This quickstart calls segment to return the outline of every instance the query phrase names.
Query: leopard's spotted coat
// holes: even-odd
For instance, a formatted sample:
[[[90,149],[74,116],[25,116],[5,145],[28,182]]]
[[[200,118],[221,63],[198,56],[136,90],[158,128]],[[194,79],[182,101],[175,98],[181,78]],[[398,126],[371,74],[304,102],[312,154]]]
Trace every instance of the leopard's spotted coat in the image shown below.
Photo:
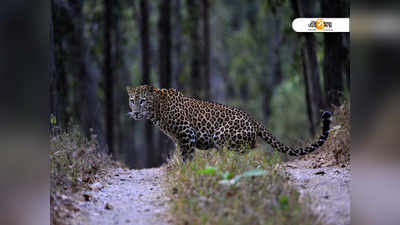
[[[224,147],[231,149],[242,150],[246,148],[254,148],[256,144],[256,138],[260,137],[278,151],[294,156],[300,156],[311,152],[319,148],[328,138],[331,114],[325,111],[322,117],[323,121],[322,133],[318,141],[308,146],[299,148],[293,148],[286,145],[277,140],[265,127],[246,113],[237,108],[220,104],[187,97],[174,89],[160,89],[147,85],[143,85],[135,88],[127,87],[130,109],[129,116],[135,120],[144,119],[149,119],[174,141],[180,147],[183,159],[191,158],[194,148],[203,149],[215,148],[220,149]]]

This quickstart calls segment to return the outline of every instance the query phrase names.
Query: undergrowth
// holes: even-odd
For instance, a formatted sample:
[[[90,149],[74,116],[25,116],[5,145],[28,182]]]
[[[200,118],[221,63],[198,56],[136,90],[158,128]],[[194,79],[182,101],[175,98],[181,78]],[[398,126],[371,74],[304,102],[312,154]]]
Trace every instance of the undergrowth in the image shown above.
[[[340,106],[334,108],[334,115],[332,123],[332,130],[330,134],[330,139],[325,143],[324,150],[328,152],[332,152],[336,164],[348,165],[350,162],[350,157],[351,139],[350,132],[351,128],[350,123],[350,117],[351,113],[350,108],[350,103],[346,101]]]
[[[314,168],[326,167],[330,166],[349,167],[350,165],[350,157],[351,139],[350,132],[351,128],[350,123],[350,103],[346,100],[342,105],[338,106],[334,106],[333,110],[333,114],[330,132],[327,140],[321,148],[316,151],[302,157],[297,161],[303,161],[307,163],[302,163],[305,167]],[[316,137],[320,135],[318,134]]]
[[[65,224],[65,217],[71,217],[71,212],[79,210],[74,205],[70,195],[80,190],[88,189],[90,185],[101,180],[109,168],[118,165],[110,157],[104,153],[98,151],[98,144],[96,140],[96,135],[92,134],[90,140],[87,139],[78,126],[71,126],[71,128],[61,133],[50,137],[50,146],[49,150],[50,166],[50,194],[51,216],[51,224]]]
[[[166,174],[165,183],[167,194],[171,201],[169,207],[169,213],[175,224],[265,224],[278,225],[285,224],[289,225],[320,224],[304,203],[299,203],[299,193],[289,186],[285,177],[281,175],[281,162],[277,153],[269,154],[259,151],[252,151],[246,154],[241,154],[233,152],[213,150],[209,152],[196,151],[194,159],[188,162],[182,162],[176,151],[166,166]]]
[[[109,167],[115,164],[107,154],[97,151],[98,147],[96,136],[94,133],[89,141],[77,126],[73,126],[70,130],[50,138],[50,148],[49,152],[50,162],[50,174],[52,183],[52,187],[57,188],[61,187],[65,190],[65,186],[72,191],[75,191],[82,188],[87,188],[89,184],[93,183],[99,178],[101,173],[105,173]]]

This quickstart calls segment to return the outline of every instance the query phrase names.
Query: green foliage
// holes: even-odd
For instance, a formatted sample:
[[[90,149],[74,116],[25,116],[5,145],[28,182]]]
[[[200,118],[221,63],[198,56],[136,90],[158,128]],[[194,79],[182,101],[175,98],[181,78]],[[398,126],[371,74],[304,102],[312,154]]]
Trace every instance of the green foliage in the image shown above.
[[[227,180],[228,179],[232,179],[233,177],[233,173],[229,171],[225,171],[227,172],[224,172],[222,176],[223,178],[223,179]]]
[[[251,169],[253,170],[249,170],[241,174],[236,176],[231,179],[225,179],[218,182],[221,184],[226,184],[228,185],[235,184],[243,177],[252,177],[259,176],[267,174],[267,171],[259,169]]]
[[[233,177],[233,173],[229,171],[218,171],[216,167],[208,166],[205,167],[207,168],[197,170],[198,175],[199,174],[217,174],[224,179],[219,181],[220,184],[226,184],[230,185],[231,184],[235,184],[243,177],[248,177],[259,176],[263,175],[267,173],[267,171],[259,169],[255,169],[249,170],[239,175],[237,175]]]
[[[259,120],[268,119],[269,127],[277,135],[292,144],[296,141],[287,137],[297,137],[301,138],[308,137],[308,122],[306,116],[304,84],[301,78],[302,64],[299,55],[298,39],[297,34],[293,32],[289,25],[293,13],[289,1],[235,1],[228,5],[223,2],[217,2],[214,8],[219,11],[216,14],[215,48],[222,53],[216,60],[225,66],[228,75],[232,81],[235,94],[232,99],[227,99],[227,104],[238,106],[248,112]],[[271,74],[271,68],[276,57],[280,58],[283,78],[282,83],[277,86],[271,84],[271,77],[275,74]],[[264,96],[269,89],[273,89],[271,103],[265,103]],[[269,104],[272,111],[267,119],[264,114],[263,104]],[[278,31],[280,40],[280,46],[276,46],[275,39]],[[248,87],[248,96],[245,96],[243,87]],[[279,55],[274,51],[279,48]],[[235,17],[242,18],[235,21]]]
[[[55,114],[51,114],[50,117],[50,122],[52,125],[56,125],[57,121],[55,116],[53,115]]]
[[[277,154],[269,155],[259,151],[252,151],[247,154],[240,154],[224,150],[220,151],[213,150],[212,152],[196,151],[194,159],[188,162],[183,162],[176,151],[166,166],[166,177],[164,181],[168,197],[173,200],[169,206],[169,213],[175,224],[287,224],[319,224],[316,218],[304,204],[299,202],[299,194],[287,184],[287,178],[282,175],[281,162]]]
[[[280,207],[282,210],[286,210],[288,208],[289,202],[288,196],[284,195],[280,195],[279,198],[279,203]]]
[[[201,169],[197,170],[197,173],[202,174],[215,174],[217,171],[218,170],[214,167],[208,166],[207,165],[205,169]]]
[[[302,140],[310,138],[306,109],[305,94],[303,83],[299,76],[292,76],[282,82],[272,99],[271,106],[271,120],[269,120],[268,126],[273,132],[277,136],[283,141],[292,144],[303,144],[298,142],[299,139]],[[294,137],[298,138],[298,140],[292,138]]]

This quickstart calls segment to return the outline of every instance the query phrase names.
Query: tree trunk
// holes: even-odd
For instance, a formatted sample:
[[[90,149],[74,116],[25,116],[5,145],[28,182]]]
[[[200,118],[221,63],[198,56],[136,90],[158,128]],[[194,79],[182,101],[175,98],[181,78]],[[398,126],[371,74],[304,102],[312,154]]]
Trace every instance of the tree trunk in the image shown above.
[[[184,67],[182,52],[182,23],[181,4],[181,0],[174,0],[173,3],[173,12],[172,17],[174,26],[173,27],[174,31],[173,32],[173,67],[173,76],[172,81],[175,82],[175,86],[179,91],[183,91],[184,89],[184,75],[183,71]]]
[[[88,49],[88,44],[84,34],[84,27],[82,11],[83,0],[70,0],[66,1],[60,0],[53,0],[54,22],[58,26],[54,26],[54,41],[57,81],[57,99],[59,119],[61,126],[67,127],[70,117],[68,108],[73,107],[74,116],[78,121],[81,128],[87,137],[91,139],[91,134],[96,134],[99,145],[99,150],[105,151],[105,142],[101,126],[99,104],[97,96],[97,88],[98,82],[94,73],[91,69],[90,65],[91,61]],[[72,74],[69,79],[74,82],[72,92],[68,92],[67,67],[69,74]],[[70,93],[73,94],[73,105],[68,102]],[[65,48],[65,44],[69,47]]]
[[[242,96],[240,96],[244,102],[247,102],[249,98],[249,83],[247,77],[243,77],[240,82],[240,95]]]
[[[65,51],[61,49],[61,43],[57,44],[57,42],[54,44],[56,44],[55,48],[60,49],[55,52],[56,67],[55,65],[57,76],[56,84],[57,88],[56,93],[57,91],[57,114],[58,118],[57,119],[58,123],[61,128],[65,128],[67,127],[70,120],[71,114],[66,110],[70,107],[69,94],[67,75],[65,68],[64,59]]]
[[[142,84],[146,84],[150,85],[151,83],[150,75],[151,71],[151,49],[150,45],[149,22],[149,8],[147,0],[140,0],[139,2],[140,6],[139,10],[140,10],[138,21],[140,30],[141,54]],[[147,148],[145,158],[146,162],[144,167],[153,167],[155,163],[154,164],[154,159],[156,155],[156,151],[154,147],[154,140],[153,127],[151,121],[147,120],[145,122],[145,140]]]
[[[198,31],[200,14],[199,16],[199,6],[198,1],[187,0],[187,6],[190,26],[189,31],[190,35],[191,55],[191,81],[190,85],[192,92],[192,96],[196,98],[200,97],[200,91],[204,89],[201,84],[200,76],[200,72],[201,52],[199,35]]]
[[[51,132],[54,131],[54,128],[58,123],[57,102],[57,91],[56,93],[57,76],[55,63],[54,50],[54,30],[53,17],[54,13],[53,0],[51,0],[51,4],[50,25],[50,34],[49,32],[50,39],[50,43],[49,56],[50,60],[49,69],[50,74],[49,75],[50,80],[49,81],[49,92],[50,100],[49,98],[50,106],[50,118],[55,117],[57,121],[52,121],[54,120],[50,119],[50,135],[55,135]]]
[[[320,110],[323,106],[321,89],[320,82],[320,77],[319,73],[316,53],[315,46],[315,42],[314,35],[305,34],[306,36],[305,46],[303,46],[304,55],[303,58],[303,63],[305,64],[306,70],[304,76],[304,80],[307,84],[305,89],[309,97],[307,101],[308,103],[308,107],[311,113],[312,118],[310,118],[311,126],[311,134],[314,135],[315,133],[315,126],[319,123],[320,115]]]
[[[349,33],[324,33],[324,61],[323,65],[324,77],[324,82],[326,97],[326,101],[329,107],[333,105],[339,106],[343,97],[344,87],[344,78],[347,73],[347,80],[349,80],[350,63],[349,62],[349,48],[348,37]],[[349,17],[349,1],[345,0],[331,1],[323,0],[321,3],[321,9],[323,17]]]
[[[320,77],[316,53],[315,40],[314,34],[310,33],[304,33],[304,37],[305,39],[303,47],[301,48],[303,61],[303,67],[305,87],[305,93],[307,104],[308,115],[310,123],[310,131],[313,136],[315,133],[315,127],[319,122],[320,114],[320,110],[323,106],[322,94],[321,90],[320,81]],[[299,1],[292,0],[292,6],[294,10],[295,17],[313,17],[314,14],[312,6],[313,6],[312,2],[308,0],[297,0]]]
[[[171,64],[171,20],[171,6],[169,0],[161,0],[159,8],[159,19],[158,23],[159,43],[159,68],[160,84],[160,88],[170,88],[172,83],[171,80],[171,71],[172,73]],[[160,132],[159,141],[159,150],[154,162],[156,165],[160,165],[169,152],[169,150],[173,148],[169,139],[164,133]]]
[[[141,57],[142,79],[142,84],[146,84],[150,85],[151,83],[150,79],[151,67],[150,43],[149,30],[149,14],[148,1],[146,0],[140,0],[140,18],[139,22],[141,47]]]
[[[70,113],[66,110],[70,107],[69,100],[68,83],[66,70],[65,65],[66,57],[67,53],[62,44],[67,41],[66,35],[67,37],[71,31],[65,29],[65,27],[74,26],[72,25],[71,12],[65,8],[67,8],[65,4],[61,4],[60,1],[54,0],[52,2],[52,18],[53,26],[52,24],[54,43],[54,55],[56,75],[57,79],[55,80],[56,84],[57,103],[56,106],[56,117],[58,125],[62,128],[67,128],[70,118]],[[55,26],[55,24],[60,24],[60,26]]]
[[[112,0],[105,0],[104,3],[105,15],[104,22],[104,55],[105,59],[104,60],[104,72],[105,94],[105,108],[106,130],[107,142],[108,148],[108,152],[113,155],[114,153],[114,110],[113,87],[113,74],[111,56],[112,47],[111,44],[112,22]]]
[[[273,32],[273,35],[268,47],[271,49],[268,54],[268,62],[269,62],[268,66],[269,70],[267,74],[267,78],[264,85],[263,94],[263,105],[262,103],[264,122],[267,123],[270,117],[271,113],[271,101],[275,91],[281,83],[283,78],[282,71],[281,56],[280,47],[282,42],[281,27],[281,19],[278,12],[280,6],[271,5],[271,12],[272,18],[271,18],[273,26],[272,28]]]
[[[329,34],[331,35],[324,34],[324,61],[323,65],[324,77],[324,84],[326,96],[326,101],[328,106],[330,107],[333,105],[340,106],[343,95],[344,87],[343,75],[344,77],[344,66],[342,58],[342,51],[339,46],[341,45],[342,39],[341,34]]]
[[[202,3],[203,29],[203,55],[202,53],[203,59],[203,75],[202,80],[203,78],[204,95],[205,99],[210,100],[210,47],[211,49],[210,43],[211,45],[210,38],[210,26],[209,9],[210,7],[209,0],[202,0],[203,5]]]
[[[159,62],[160,88],[170,88],[171,86],[171,46],[171,35],[170,12],[170,0],[161,0],[159,8],[159,19],[158,23],[159,37]]]
[[[311,87],[310,89],[311,81],[310,76],[311,72],[309,71],[310,69],[308,65],[308,55],[306,49],[307,48],[302,47],[301,50],[301,56],[303,59],[303,72],[305,88],[305,92],[307,107],[307,113],[309,121],[310,127],[310,132],[312,135],[315,134],[315,122],[314,118],[313,113],[315,110],[315,104],[313,104],[313,102],[311,98]]]
[[[121,112],[127,113],[127,110],[124,110],[127,103],[125,88],[128,84],[124,82],[123,76],[121,72],[124,62],[121,46],[122,35],[123,33],[121,29],[120,22],[120,16],[122,9],[120,1],[115,1],[113,8],[114,8],[113,19],[113,34],[112,43],[113,48],[112,55],[112,61],[114,84],[114,91],[113,95],[115,107],[113,113],[115,115],[114,130],[114,152],[115,157],[119,159],[123,152],[122,148],[124,139],[124,135],[127,131],[123,129],[123,121],[121,117]]]
[[[235,97],[235,92],[234,90],[232,78],[229,76],[228,69],[229,68],[231,67],[229,60],[226,60],[226,65],[222,65],[225,63],[223,63],[218,60],[215,64],[217,69],[221,75],[224,85],[225,86],[224,89],[225,94],[224,94],[227,99],[230,99]],[[219,57],[221,58],[224,56]],[[218,59],[218,56],[216,56],[217,57]]]

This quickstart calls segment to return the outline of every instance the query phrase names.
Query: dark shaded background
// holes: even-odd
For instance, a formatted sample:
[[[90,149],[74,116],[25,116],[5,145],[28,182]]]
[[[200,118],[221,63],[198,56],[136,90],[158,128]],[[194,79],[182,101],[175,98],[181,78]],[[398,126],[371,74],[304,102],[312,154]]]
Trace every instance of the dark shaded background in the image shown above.
[[[349,13],[349,0],[315,2],[303,0],[210,1],[202,0],[147,1],[143,0],[98,1],[52,0],[50,54],[50,112],[57,122],[51,125],[53,130],[62,131],[68,129],[71,121],[79,125],[88,137],[95,133],[99,142],[99,151],[105,151],[132,168],[157,167],[163,163],[174,148],[172,141],[147,121],[134,121],[127,118],[128,104],[125,87],[149,84],[161,88],[175,88],[187,95],[239,107],[267,125],[284,142],[294,145],[303,145],[302,141],[318,134],[321,110],[331,110],[333,105],[339,105],[349,96],[350,82],[349,33],[312,34],[296,33],[290,28],[294,17],[347,17]]]

